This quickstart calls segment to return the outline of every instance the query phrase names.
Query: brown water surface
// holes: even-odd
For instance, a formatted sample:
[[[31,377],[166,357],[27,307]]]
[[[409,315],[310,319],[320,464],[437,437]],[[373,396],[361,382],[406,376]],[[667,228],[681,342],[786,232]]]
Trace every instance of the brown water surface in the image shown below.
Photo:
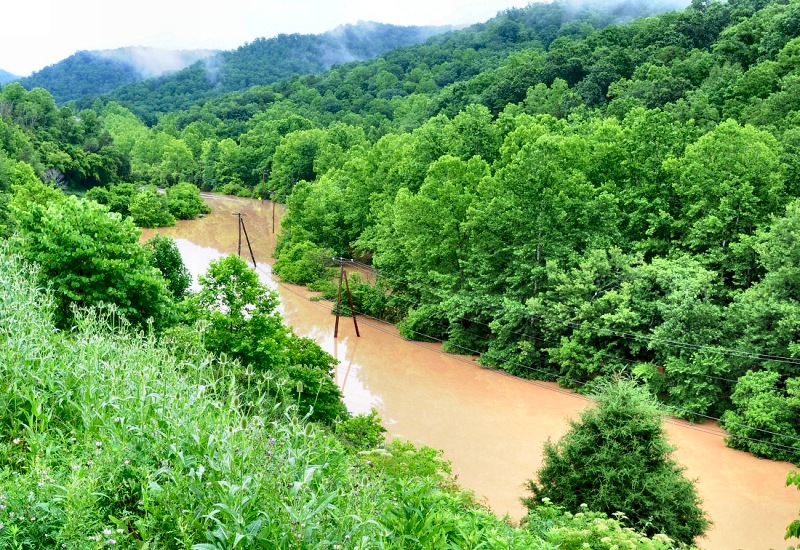
[[[349,410],[358,414],[376,407],[390,436],[442,449],[463,487],[473,491],[499,514],[518,519],[525,513],[518,499],[525,494],[523,485],[541,465],[543,444],[547,438],[557,439],[568,429],[568,421],[591,402],[548,383],[526,381],[478,367],[471,359],[441,353],[437,346],[402,340],[393,326],[359,318],[360,339],[356,337],[351,318],[341,318],[339,338],[333,339],[334,317],[330,314],[331,303],[309,301],[311,294],[301,288],[272,281],[269,261],[276,240],[272,230],[272,203],[227,197],[205,196],[214,213],[196,221],[180,221],[176,227],[157,230],[175,238],[192,275],[203,273],[211,260],[238,250],[239,235],[236,214],[241,211],[262,279],[281,294],[281,313],[298,334],[311,337],[341,362],[335,373]],[[722,430],[715,424],[694,425],[671,418],[666,427],[672,442],[678,447],[674,457],[687,468],[687,476],[695,480],[705,508],[714,524],[707,537],[697,542],[708,550],[787,548],[784,531],[800,509],[800,493],[784,484],[791,464],[762,460],[724,446]],[[242,238],[242,256],[250,261],[244,234]],[[283,205],[277,205],[276,220],[283,214]],[[153,230],[145,230],[143,240],[155,234]]]

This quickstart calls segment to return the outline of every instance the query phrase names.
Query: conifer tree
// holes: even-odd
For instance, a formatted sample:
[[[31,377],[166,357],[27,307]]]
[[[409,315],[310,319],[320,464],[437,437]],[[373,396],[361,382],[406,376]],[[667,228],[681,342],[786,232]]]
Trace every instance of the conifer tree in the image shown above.
[[[557,442],[546,441],[544,464],[537,474],[538,479],[527,482],[532,496],[522,500],[532,510],[545,498],[569,511],[578,512],[584,503],[591,510],[613,514],[621,511],[633,527],[649,536],[662,532],[677,541],[690,544],[710,527],[693,483],[681,475],[684,469],[670,455],[673,449],[666,439],[660,411],[645,389],[626,379],[602,384],[597,395],[597,405],[581,413],[579,421],[571,421],[571,430]]]

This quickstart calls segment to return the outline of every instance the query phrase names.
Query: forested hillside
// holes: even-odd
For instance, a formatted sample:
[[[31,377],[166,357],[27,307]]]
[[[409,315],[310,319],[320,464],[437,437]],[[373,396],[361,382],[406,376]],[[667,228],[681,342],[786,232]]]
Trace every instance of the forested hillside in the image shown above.
[[[11,73],[7,71],[0,69],[0,85],[2,85],[17,79],[17,77]]]
[[[161,75],[166,72],[174,72],[182,69],[200,59],[214,55],[216,52],[209,50],[195,50],[183,51],[148,48],[121,48],[114,50],[80,51],[65,59],[36,72],[28,77],[17,79],[27,91],[37,87],[47,89],[59,105],[73,100],[105,94],[123,86]]]
[[[259,38],[232,51],[221,52],[214,56],[192,65],[174,74],[126,85],[119,84],[117,89],[87,90],[79,95],[74,95],[69,99],[79,99],[79,105],[90,106],[96,96],[108,93],[108,98],[121,103],[148,122],[154,122],[158,114],[185,109],[201,100],[236,91],[243,91],[253,86],[270,84],[292,76],[317,74],[330,69],[333,65],[372,59],[381,54],[399,47],[422,42],[430,37],[447,31],[448,27],[429,27],[399,26],[369,22],[360,22],[353,25],[343,25],[331,31],[316,35],[284,34],[269,39]]]

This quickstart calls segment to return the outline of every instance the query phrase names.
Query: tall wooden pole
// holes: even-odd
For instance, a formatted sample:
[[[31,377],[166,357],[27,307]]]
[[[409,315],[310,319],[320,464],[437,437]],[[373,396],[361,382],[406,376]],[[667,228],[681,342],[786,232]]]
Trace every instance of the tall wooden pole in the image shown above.
[[[342,285],[344,273],[344,268],[343,263],[340,262],[340,273],[337,299],[334,338],[338,338],[338,330],[340,314],[341,306],[341,301]]]
[[[244,232],[245,237],[247,244],[251,257],[253,263],[254,269],[257,269],[256,261],[255,260],[254,255],[249,239],[244,222],[244,221],[240,216],[240,227]]]
[[[238,254],[240,258],[241,256],[242,228],[241,212],[237,213],[239,225],[238,230]]]
[[[349,305],[357,337],[360,337],[360,335],[356,319],[356,312],[354,307],[351,293],[349,287],[349,283],[347,278],[347,274],[342,270],[344,276],[344,280],[348,297]]]

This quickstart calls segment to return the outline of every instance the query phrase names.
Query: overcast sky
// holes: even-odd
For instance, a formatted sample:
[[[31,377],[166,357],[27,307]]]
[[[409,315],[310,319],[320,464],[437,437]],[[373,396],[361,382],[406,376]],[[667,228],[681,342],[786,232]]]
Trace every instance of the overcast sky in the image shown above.
[[[503,9],[527,6],[532,0],[214,0],[207,2],[201,0],[3,0],[0,4],[0,68],[20,76],[24,76],[63,59],[80,50],[106,49],[129,46],[146,46],[176,49],[210,48],[215,49],[233,49],[258,37],[271,37],[281,33],[317,34],[332,29],[340,24],[371,21],[401,25],[461,25],[484,21]]]

